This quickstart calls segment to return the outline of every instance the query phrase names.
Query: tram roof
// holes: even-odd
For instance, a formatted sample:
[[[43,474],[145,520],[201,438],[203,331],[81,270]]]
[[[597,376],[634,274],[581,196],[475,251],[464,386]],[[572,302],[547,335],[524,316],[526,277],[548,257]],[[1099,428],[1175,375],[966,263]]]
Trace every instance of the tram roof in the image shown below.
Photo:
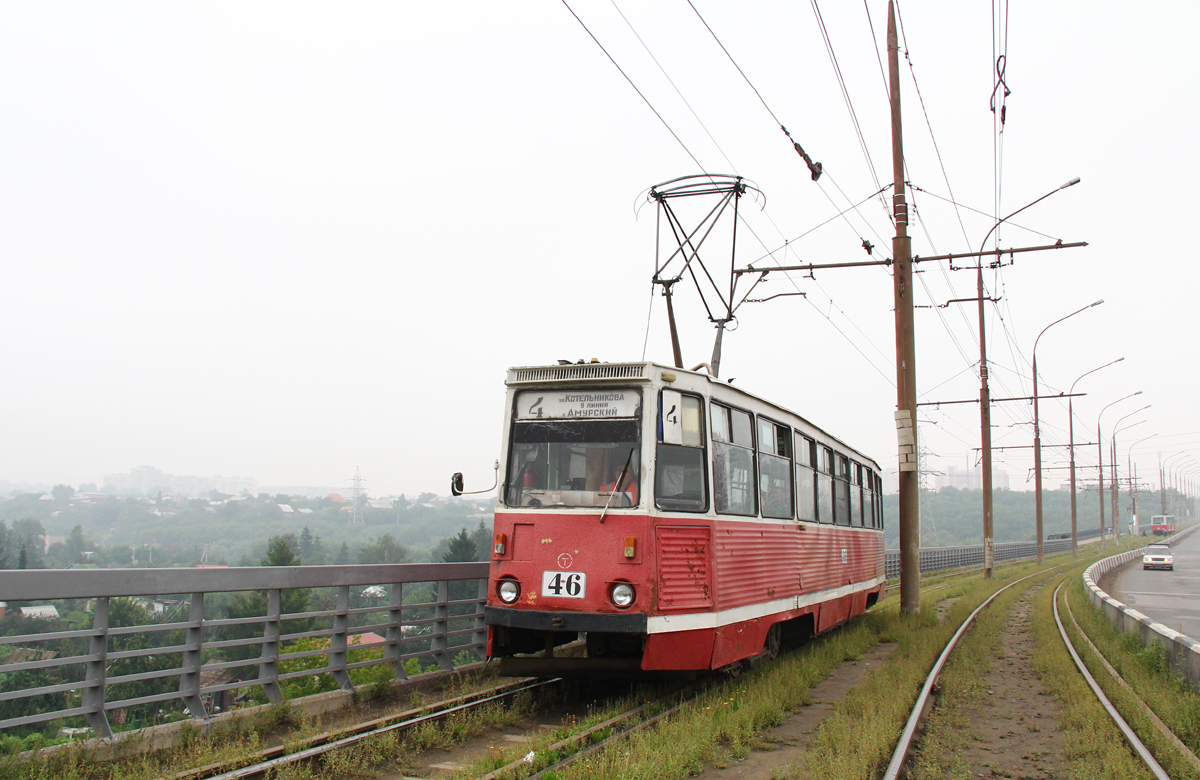
[[[869,462],[880,470],[876,461],[790,408],[764,398],[739,386],[735,386],[719,379],[704,371],[689,370],[651,362],[598,362],[560,363],[556,365],[510,367],[505,384],[510,387],[520,387],[530,385],[581,384],[587,385],[634,384],[648,384],[666,374],[686,375],[696,379],[705,380],[710,384],[749,398],[797,417],[818,430],[824,435],[861,459]]]

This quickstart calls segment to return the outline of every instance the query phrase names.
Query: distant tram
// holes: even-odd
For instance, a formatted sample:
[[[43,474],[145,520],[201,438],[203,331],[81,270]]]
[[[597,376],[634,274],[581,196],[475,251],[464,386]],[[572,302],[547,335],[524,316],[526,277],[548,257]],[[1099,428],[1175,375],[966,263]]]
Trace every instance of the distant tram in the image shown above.
[[[785,638],[804,638],[839,625],[874,605],[886,587],[881,480],[878,464],[800,416],[708,375],[645,362],[601,363],[515,368],[508,370],[500,500],[496,511],[486,615],[489,657],[501,659],[501,672],[526,675],[621,674],[734,670],[751,658],[776,656]],[[554,651],[583,635],[586,658]]]
[[[1156,536],[1173,535],[1176,531],[1176,518],[1171,515],[1160,515],[1151,517],[1150,534]]]

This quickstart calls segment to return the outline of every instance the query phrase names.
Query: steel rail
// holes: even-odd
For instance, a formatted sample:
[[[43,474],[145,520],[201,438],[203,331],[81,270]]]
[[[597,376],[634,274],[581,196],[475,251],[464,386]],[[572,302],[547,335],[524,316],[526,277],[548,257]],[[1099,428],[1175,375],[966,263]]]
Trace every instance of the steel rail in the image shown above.
[[[1063,599],[1069,619],[1079,633],[1087,647],[1092,651],[1108,673],[1114,678],[1117,683],[1134,695],[1142,711],[1156,726],[1162,735],[1170,741],[1184,756],[1196,770],[1200,771],[1200,758],[1183,743],[1167,725],[1154,712],[1145,701],[1107,660],[1101,652],[1091,640],[1075,618],[1071,605],[1068,591]]]
[[[1101,689],[1077,652],[1066,633],[1058,608],[1058,594],[1065,583],[1065,581],[1055,589],[1053,597],[1054,617],[1061,637],[1076,666],[1095,695],[1138,755],[1158,780],[1171,780],[1169,776],[1133,731]]]
[[[380,734],[412,728],[421,724],[435,722],[467,710],[514,696],[519,693],[562,682],[560,677],[541,680],[522,680],[479,694],[470,694],[444,703],[467,700],[461,704],[439,707],[436,712],[428,713],[425,707],[421,711],[427,714],[397,720],[393,718],[379,719],[364,725],[372,726],[381,720],[390,721],[382,725],[364,729],[363,724],[331,734],[320,734],[304,742],[313,746],[218,774],[207,774],[204,770],[215,770],[221,767],[213,766],[174,775],[173,780],[197,779],[212,780],[232,780],[257,776],[265,776],[271,771],[287,765],[313,759],[327,753],[353,745]]]
[[[608,737],[573,753],[529,776],[524,780],[538,780],[546,776],[557,776],[557,772],[567,766],[608,746],[658,722],[676,713],[699,697],[708,688],[704,688],[693,696],[628,728],[615,732]],[[547,752],[558,750],[576,745],[588,738],[594,733],[636,716],[657,702],[651,702],[637,707],[599,724],[577,733],[568,738],[546,748]],[[525,758],[482,776],[475,780],[495,780],[507,770],[512,770],[524,763]]]
[[[883,776],[883,780],[897,780],[913,741],[918,724],[931,692],[943,667],[963,634],[978,614],[1003,592],[1012,587],[1031,578],[1043,575],[1054,569],[1068,564],[1041,570],[1021,578],[999,589],[975,609],[965,620],[952,637],[936,661],[921,690]]]

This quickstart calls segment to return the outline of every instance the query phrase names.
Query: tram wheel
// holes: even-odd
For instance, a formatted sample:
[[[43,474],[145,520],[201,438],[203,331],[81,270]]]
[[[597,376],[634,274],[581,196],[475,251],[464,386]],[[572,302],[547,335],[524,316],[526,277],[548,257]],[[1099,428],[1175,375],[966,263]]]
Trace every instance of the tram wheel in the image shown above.
[[[777,658],[780,652],[782,645],[782,624],[776,623],[769,628],[764,644],[762,654],[763,660],[773,660]]]

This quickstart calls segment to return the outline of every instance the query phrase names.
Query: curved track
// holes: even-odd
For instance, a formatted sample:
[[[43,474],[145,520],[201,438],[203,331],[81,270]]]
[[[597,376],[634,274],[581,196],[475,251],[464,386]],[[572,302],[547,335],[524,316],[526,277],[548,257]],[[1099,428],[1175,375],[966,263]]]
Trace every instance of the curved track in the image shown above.
[[[1169,776],[1138,737],[1107,697],[1083,662],[1081,657],[1067,634],[1059,612],[1058,601],[1059,592],[1065,583],[1065,581],[1055,589],[1053,600],[1055,620],[1061,637],[1076,666],[1101,704],[1137,755],[1158,780],[1170,780]],[[1097,651],[1098,657],[1103,657]]]
[[[421,725],[446,719],[470,709],[511,698],[523,692],[536,690],[562,682],[557,678],[545,680],[524,679],[386,718],[366,722],[335,732],[320,734],[305,740],[299,744],[270,748],[238,762],[243,765],[229,770],[229,763],[199,768],[173,776],[172,780],[228,780],[263,777],[285,765],[314,760],[328,753],[350,747],[377,735],[395,731],[404,731]]]
[[[1004,591],[1026,580],[1045,574],[1049,570],[1044,570],[1023,577],[999,589],[975,609],[964,621],[949,641],[932,668],[911,711],[899,741],[894,750],[888,766],[883,776],[884,780],[897,780],[915,738],[917,726],[921,719],[933,688],[947,660],[957,645],[959,640],[980,612],[989,605]]]

